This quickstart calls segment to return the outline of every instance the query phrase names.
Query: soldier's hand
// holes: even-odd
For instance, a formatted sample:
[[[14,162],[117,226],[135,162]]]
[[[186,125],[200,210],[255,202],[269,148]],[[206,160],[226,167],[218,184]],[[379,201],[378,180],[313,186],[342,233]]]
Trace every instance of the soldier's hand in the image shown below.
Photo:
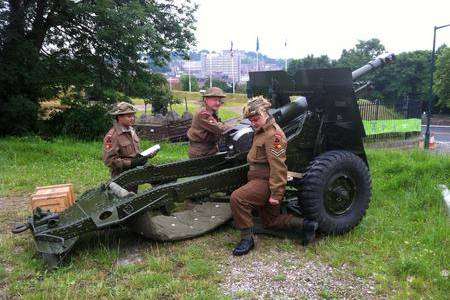
[[[136,156],[131,159],[131,168],[136,168],[134,167],[145,165],[148,159],[148,158],[143,156],[139,154],[136,155]]]
[[[269,199],[269,203],[274,206],[279,205],[280,202],[278,202],[280,201],[275,199],[271,197]]]

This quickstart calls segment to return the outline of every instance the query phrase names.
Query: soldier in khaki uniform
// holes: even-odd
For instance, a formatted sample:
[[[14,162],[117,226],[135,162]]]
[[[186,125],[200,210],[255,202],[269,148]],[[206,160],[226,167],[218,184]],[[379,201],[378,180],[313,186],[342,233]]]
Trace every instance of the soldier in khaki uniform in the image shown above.
[[[264,227],[272,229],[287,229],[302,230],[305,237],[303,241],[304,245],[308,244],[313,238],[318,225],[316,222],[302,219],[289,214],[280,214],[280,204],[284,196],[287,179],[287,167],[285,163],[286,158],[287,140],[282,130],[271,116],[266,111],[271,105],[264,97],[257,97],[250,100],[244,111],[244,117],[249,118],[255,130],[252,146],[246,158],[249,164],[248,183],[233,192],[231,196],[231,207],[236,227],[241,230],[241,241],[233,251],[233,255],[245,255],[254,247],[252,209],[258,209]]]
[[[194,115],[191,126],[187,133],[189,140],[189,158],[195,158],[213,155],[219,151],[218,146],[218,141],[220,137],[230,126],[222,123],[218,117],[217,113],[222,103],[222,99],[226,97],[224,93],[220,88],[212,87],[206,91],[206,92],[203,96],[203,103],[204,107]]]
[[[140,151],[139,138],[133,128],[135,120],[135,115],[137,111],[135,107],[129,103],[125,102],[121,102],[109,113],[115,117],[115,121],[113,126],[104,137],[103,146],[103,160],[106,166],[110,168],[111,173],[111,177],[115,177],[124,171],[135,167],[143,165],[147,162],[147,158],[140,155]],[[130,191],[137,192],[137,186],[130,187]]]

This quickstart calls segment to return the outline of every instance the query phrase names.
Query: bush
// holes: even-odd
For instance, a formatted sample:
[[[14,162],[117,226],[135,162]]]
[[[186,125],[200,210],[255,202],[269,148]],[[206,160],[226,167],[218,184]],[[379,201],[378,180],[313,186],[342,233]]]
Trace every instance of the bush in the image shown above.
[[[103,137],[111,126],[112,122],[111,117],[106,113],[108,112],[107,108],[100,105],[85,106],[77,105],[66,110],[53,113],[48,120],[42,121],[40,132],[44,137],[52,137],[60,135],[70,136],[77,139],[88,140],[98,139]]]
[[[36,127],[39,105],[31,100],[27,97],[22,95],[17,95],[9,97],[6,102],[0,103],[1,118],[0,119],[0,135],[19,135],[28,134],[34,132]]]

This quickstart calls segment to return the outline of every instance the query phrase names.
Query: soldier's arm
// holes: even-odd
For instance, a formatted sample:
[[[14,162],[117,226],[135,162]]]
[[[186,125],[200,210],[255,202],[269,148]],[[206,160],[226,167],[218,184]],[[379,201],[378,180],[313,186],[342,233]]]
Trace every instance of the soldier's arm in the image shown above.
[[[266,153],[270,169],[269,185],[271,193],[271,197],[281,202],[285,192],[285,188],[287,181],[287,167],[285,163],[286,159],[286,154],[287,142],[283,135],[279,133],[275,132],[274,134],[268,135],[265,141],[265,145]]]
[[[125,170],[130,168],[131,164],[131,159],[127,158],[121,158],[119,155],[119,145],[118,140],[111,135],[107,135],[104,139],[103,146],[103,160],[105,165],[110,168],[116,170]]]
[[[200,113],[199,118],[199,125],[204,129],[216,135],[220,135],[222,134],[231,127],[230,125],[219,122],[211,115],[207,113]]]

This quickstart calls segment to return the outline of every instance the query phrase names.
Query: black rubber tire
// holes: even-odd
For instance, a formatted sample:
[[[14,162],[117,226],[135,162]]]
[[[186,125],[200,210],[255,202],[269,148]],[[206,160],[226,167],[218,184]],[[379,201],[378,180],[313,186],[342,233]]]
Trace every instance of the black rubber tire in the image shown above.
[[[320,232],[337,235],[346,233],[358,225],[364,216],[369,205],[371,197],[371,177],[367,166],[361,158],[349,151],[329,151],[315,158],[309,165],[304,176],[300,181],[300,185],[298,191],[299,206],[303,215],[307,218],[318,222]],[[330,187],[335,181],[331,178],[344,178],[344,182],[349,182],[352,197],[348,197],[347,201],[351,201],[351,204],[345,205],[346,209],[336,213],[330,212],[330,208],[326,206],[326,195],[329,195]]]

